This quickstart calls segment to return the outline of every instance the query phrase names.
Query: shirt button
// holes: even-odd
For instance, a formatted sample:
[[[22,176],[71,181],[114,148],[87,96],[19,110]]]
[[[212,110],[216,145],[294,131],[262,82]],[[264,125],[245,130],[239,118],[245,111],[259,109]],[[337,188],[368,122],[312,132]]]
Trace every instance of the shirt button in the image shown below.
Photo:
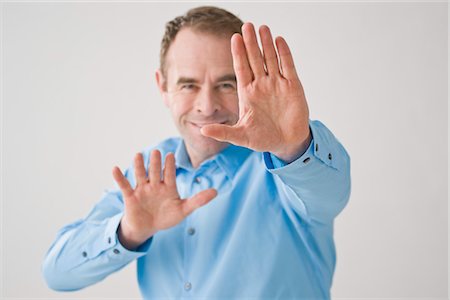
[[[87,252],[85,251],[83,251],[82,254],[83,257],[87,257]]]
[[[304,162],[302,163],[306,163],[305,164],[309,162],[310,158],[308,157],[302,161]]]
[[[188,229],[187,233],[192,236],[193,235],[195,234],[195,228],[192,227]]]
[[[111,242],[111,237],[108,237],[108,244],[112,243]]]
[[[118,249],[114,249],[113,252],[115,254],[120,254],[120,251]]]
[[[319,148],[318,144],[317,143],[315,149],[316,151],[317,152]]]
[[[333,159],[332,158],[332,154],[330,152],[328,155],[329,160]]]
[[[201,182],[201,178],[200,177],[196,177],[195,180],[196,183],[200,183]]]
[[[190,282],[186,282],[184,285],[184,289],[187,291],[188,291],[192,288],[192,284]]]

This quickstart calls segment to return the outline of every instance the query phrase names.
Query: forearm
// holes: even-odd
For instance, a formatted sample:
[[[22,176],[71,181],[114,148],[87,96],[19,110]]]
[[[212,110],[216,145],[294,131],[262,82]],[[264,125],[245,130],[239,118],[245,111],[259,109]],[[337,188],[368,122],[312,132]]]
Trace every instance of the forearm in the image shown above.
[[[48,252],[43,264],[42,269],[45,279],[49,287],[55,290],[64,291],[77,290],[93,284],[103,279],[110,274],[122,268],[135,259],[145,254],[145,249],[140,252],[133,252],[126,249],[120,244],[116,234],[117,227],[121,217],[121,213],[101,222],[96,222],[84,221],[64,232],[59,236]]]
[[[320,222],[330,222],[344,207],[349,199],[350,191],[350,159],[345,149],[325,126],[319,122],[316,121],[311,123],[313,141],[310,146],[304,154],[296,160],[288,164],[281,163],[267,153],[264,156],[267,168],[273,174],[280,178],[289,188],[281,190],[287,193],[291,203],[298,212],[308,220]]]

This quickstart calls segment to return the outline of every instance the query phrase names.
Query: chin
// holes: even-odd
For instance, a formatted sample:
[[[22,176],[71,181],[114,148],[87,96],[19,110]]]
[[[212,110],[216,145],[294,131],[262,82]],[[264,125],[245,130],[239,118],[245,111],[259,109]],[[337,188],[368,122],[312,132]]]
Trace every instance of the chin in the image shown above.
[[[201,136],[197,141],[193,142],[196,144],[192,145],[191,145],[194,149],[200,153],[203,153],[209,155],[207,156],[211,156],[218,153],[223,150],[227,145],[228,147],[228,143],[218,141],[208,137]]]
[[[190,149],[194,150],[197,154],[205,158],[212,156],[220,152],[230,144],[224,142],[220,142],[209,137],[205,137],[201,135],[189,136],[183,136],[183,138],[188,145],[187,145]]]

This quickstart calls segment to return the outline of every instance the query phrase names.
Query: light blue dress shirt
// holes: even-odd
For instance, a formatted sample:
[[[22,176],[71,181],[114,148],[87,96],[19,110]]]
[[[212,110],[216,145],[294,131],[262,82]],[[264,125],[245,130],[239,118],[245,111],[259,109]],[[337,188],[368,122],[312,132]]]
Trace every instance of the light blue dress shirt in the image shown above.
[[[192,168],[182,138],[169,138],[154,148],[161,150],[163,158],[169,152],[175,152],[177,172],[177,186],[181,198],[187,198],[202,190],[213,187],[218,190],[218,196],[205,206],[195,211],[177,226],[158,232],[135,251],[129,251],[119,243],[116,232],[123,213],[123,202],[120,190],[108,190],[85,219],[73,223],[60,230],[43,263],[43,274],[50,288],[61,291],[77,290],[98,282],[136,259],[139,286],[144,299],[329,299],[336,258],[333,237],[333,220],[348,202],[350,191],[350,160],[346,151],[329,130],[319,121],[309,121],[313,139],[304,155],[288,165],[269,153],[263,153],[232,145],[203,163],[196,169]],[[132,166],[124,172],[131,185],[135,186],[134,170]],[[146,167],[152,147],[143,152]]]

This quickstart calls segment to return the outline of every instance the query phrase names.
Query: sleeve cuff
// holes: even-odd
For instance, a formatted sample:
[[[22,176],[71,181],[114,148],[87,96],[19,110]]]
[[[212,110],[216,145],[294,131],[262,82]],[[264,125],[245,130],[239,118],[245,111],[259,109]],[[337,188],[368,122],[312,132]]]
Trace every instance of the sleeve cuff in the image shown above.
[[[106,232],[107,240],[112,249],[112,253],[118,256],[122,255],[122,256],[126,257],[135,258],[142,256],[146,254],[152,242],[152,238],[150,238],[136,249],[135,251],[129,250],[121,244],[117,234],[117,230],[123,215],[123,212],[110,219]]]
[[[264,160],[266,167],[270,172],[275,171],[295,168],[301,168],[311,164],[314,161],[319,161],[332,168],[340,170],[344,168],[345,162],[339,156],[342,151],[334,146],[336,144],[334,136],[331,133],[320,121],[310,121],[310,126],[312,137],[310,145],[303,155],[294,161],[288,164],[267,151],[263,153]]]
[[[280,159],[276,156],[273,154],[268,152],[264,152],[263,154],[264,156],[264,160],[268,169],[275,169],[284,167],[288,165],[290,163],[287,163]],[[306,164],[310,158],[313,154],[313,139],[311,139],[311,141],[307,149],[297,160],[302,161]]]
[[[103,236],[95,241],[91,245],[87,244],[80,249],[80,258],[85,261],[92,259],[100,255],[106,255],[109,259],[119,261],[131,261],[146,254],[152,242],[152,238],[149,239],[135,251],[131,251],[125,248],[120,242],[117,236],[117,229],[120,223],[123,213],[119,213],[106,221],[104,232]]]

